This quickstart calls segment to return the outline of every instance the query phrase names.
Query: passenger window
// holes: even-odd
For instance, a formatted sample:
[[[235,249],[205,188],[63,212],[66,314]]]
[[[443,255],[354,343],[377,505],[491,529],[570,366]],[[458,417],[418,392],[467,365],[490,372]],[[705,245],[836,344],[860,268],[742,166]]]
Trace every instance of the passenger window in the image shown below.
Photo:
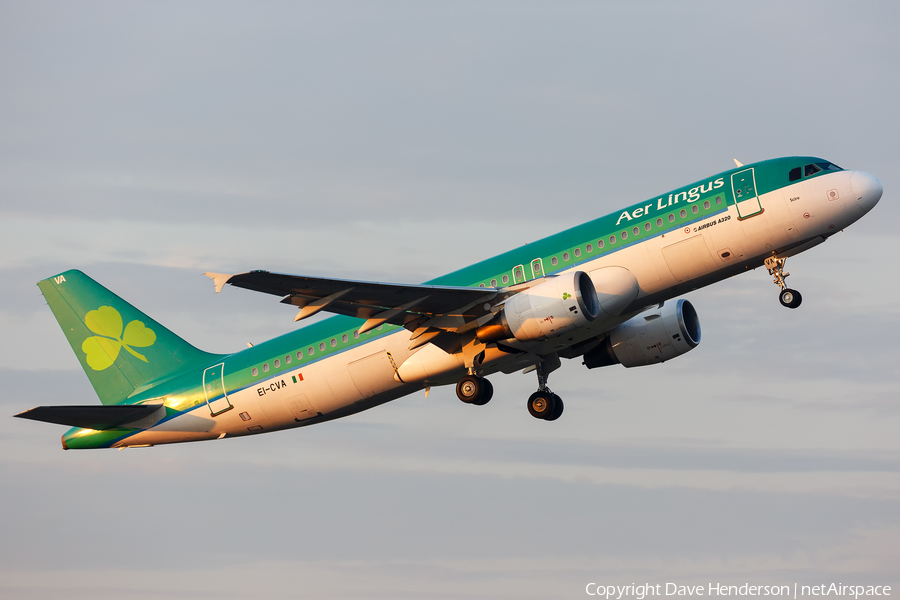
[[[802,168],[798,167],[791,170],[790,169],[789,176],[789,181],[795,181],[800,179],[801,177],[801,169]]]
[[[680,212],[680,214],[681,218],[685,218],[687,214],[685,209],[682,209]]]
[[[804,176],[810,176],[815,174],[821,171],[821,168],[820,168],[814,164],[809,164],[804,167]]]
[[[480,283],[479,286],[480,288],[484,288],[487,286],[483,283]]]
[[[496,288],[498,283],[496,279],[492,279],[490,283],[492,288]]]
[[[296,355],[298,360],[301,360],[303,355],[303,354],[302,350],[299,350]]]
[[[562,257],[563,261],[568,261],[569,259],[569,254],[568,252],[564,252]]]
[[[699,211],[699,209],[697,205],[693,205],[692,208],[692,213],[697,214]]]
[[[650,222],[646,222],[644,227],[647,232],[651,231],[651,227],[652,227]]]
[[[640,230],[639,227],[635,226],[632,231],[633,235],[637,236],[638,235]]]
[[[293,358],[289,355],[286,355],[284,361],[285,359],[285,364],[287,364],[291,363],[292,359]]]
[[[674,213],[670,213],[668,216],[668,221],[671,223],[675,221],[675,217]]]
[[[551,258],[551,263],[554,267],[555,266],[558,264],[558,260],[555,256]]]
[[[586,250],[589,254],[590,253],[593,251],[593,245],[589,243],[588,245],[587,243]]]
[[[320,351],[324,351],[326,350],[326,346],[325,342],[321,342],[319,345],[319,349]]]
[[[621,233],[621,237],[623,240],[627,239],[628,235],[627,231],[622,231]]]
[[[719,205],[722,203],[721,197],[719,196],[720,197],[716,197],[716,204]]]
[[[706,209],[708,210],[710,207],[711,206],[709,201],[707,200],[705,200],[703,205],[705,210]]]
[[[274,368],[279,368],[281,364],[279,359],[275,359],[274,362]]]
[[[503,284],[507,284],[509,281],[509,276],[505,274],[502,276],[502,280]]]
[[[332,338],[330,341],[331,348],[332,347],[336,347],[337,343],[337,342],[336,338]]]
[[[353,333],[354,340],[359,338],[359,334],[358,330],[355,330]]]
[[[380,325],[375,329],[380,330],[382,330],[384,326],[385,325]]]
[[[663,220],[662,218],[658,218],[656,222],[658,228],[663,226]]]
[[[254,377],[258,376],[258,368],[254,367],[251,371],[251,375]]]
[[[268,363],[265,363],[263,367],[263,372],[267,372],[269,371],[269,367]]]
[[[580,248],[576,248],[574,251],[574,255],[576,258],[581,256],[581,252]]]
[[[308,356],[310,356],[314,355],[314,347],[309,347],[307,351]]]
[[[598,240],[597,245],[598,249],[602,249],[604,246],[604,241],[601,239],[602,240]]]
[[[609,241],[611,244],[615,244],[616,242],[616,237],[617,236],[614,235],[610,236]]]
[[[347,334],[344,334],[342,337],[342,341],[343,343],[347,343],[349,339]]]

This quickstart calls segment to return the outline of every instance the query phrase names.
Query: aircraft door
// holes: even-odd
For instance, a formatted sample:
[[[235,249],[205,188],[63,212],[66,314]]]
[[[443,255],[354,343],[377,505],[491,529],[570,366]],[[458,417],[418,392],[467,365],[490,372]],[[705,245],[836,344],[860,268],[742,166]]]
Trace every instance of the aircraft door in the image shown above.
[[[513,283],[516,284],[524,283],[526,279],[523,265],[519,265],[513,268]]]
[[[732,174],[731,179],[733,193],[735,200],[739,220],[753,216],[762,212],[762,208],[760,204],[756,189],[754,168],[750,168]]]
[[[224,363],[219,364],[208,368],[203,372],[203,387],[206,399],[212,416],[218,415],[232,408],[232,407],[225,391],[224,380]]]
[[[544,275],[542,264],[542,261],[539,257],[531,262],[531,268],[533,276],[535,279],[543,277]]]

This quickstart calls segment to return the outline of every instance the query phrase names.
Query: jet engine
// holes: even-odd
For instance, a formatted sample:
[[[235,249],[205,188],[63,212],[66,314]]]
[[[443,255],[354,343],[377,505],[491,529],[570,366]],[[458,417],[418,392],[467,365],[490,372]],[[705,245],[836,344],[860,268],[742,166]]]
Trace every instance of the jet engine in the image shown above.
[[[591,279],[585,272],[577,271],[560,274],[509,298],[497,317],[476,331],[476,335],[482,343],[487,343],[512,338],[525,342],[545,339],[557,336],[586,325],[597,317],[600,311],[597,293]]]
[[[621,363],[625,367],[645,366],[662,362],[681,355],[693,349],[700,343],[701,331],[698,315],[688,300],[680,299],[678,301],[640,314],[612,329],[607,337],[595,348],[584,354],[584,365],[589,369]]]

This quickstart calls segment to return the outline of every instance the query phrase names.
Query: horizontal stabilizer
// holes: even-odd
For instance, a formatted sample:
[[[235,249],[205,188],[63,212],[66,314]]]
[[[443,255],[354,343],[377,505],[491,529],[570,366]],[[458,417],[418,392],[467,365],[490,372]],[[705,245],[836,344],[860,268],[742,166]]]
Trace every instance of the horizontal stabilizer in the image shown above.
[[[160,404],[144,404],[140,405],[99,405],[77,406],[40,406],[15,415],[16,417],[69,426],[97,430],[111,429],[125,424],[134,422],[149,416],[164,406]]]

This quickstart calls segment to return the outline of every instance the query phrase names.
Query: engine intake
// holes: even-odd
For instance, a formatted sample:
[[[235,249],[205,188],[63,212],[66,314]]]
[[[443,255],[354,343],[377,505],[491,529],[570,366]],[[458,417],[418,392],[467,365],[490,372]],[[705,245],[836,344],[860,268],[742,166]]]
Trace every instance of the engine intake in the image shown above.
[[[509,298],[496,318],[476,331],[477,337],[483,344],[511,338],[521,341],[535,341],[562,335],[572,330],[586,325],[597,317],[600,311],[597,293],[591,279],[585,272],[577,271],[560,274]]]
[[[584,365],[590,369],[622,363],[626,367],[645,366],[662,362],[681,355],[693,349],[700,343],[701,331],[698,315],[691,303],[683,298],[672,304],[666,304],[661,308],[653,309],[636,316],[614,328],[599,346],[584,354]]]

